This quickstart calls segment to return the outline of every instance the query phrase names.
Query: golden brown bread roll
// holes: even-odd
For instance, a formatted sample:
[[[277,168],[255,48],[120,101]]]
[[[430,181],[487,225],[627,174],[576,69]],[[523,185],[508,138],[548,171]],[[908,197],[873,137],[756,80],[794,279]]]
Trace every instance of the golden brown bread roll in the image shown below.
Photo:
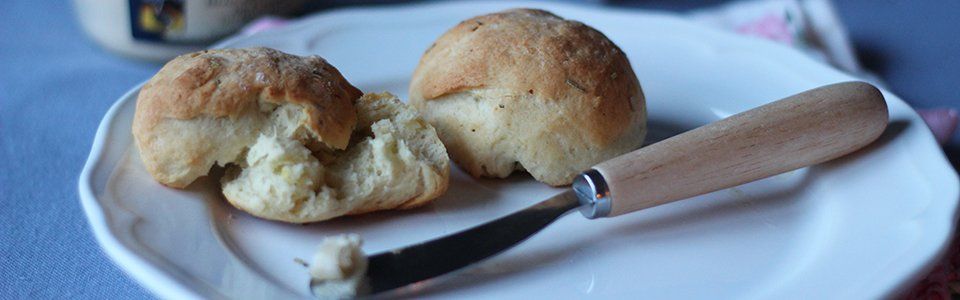
[[[222,180],[224,195],[234,206],[262,218],[298,223],[319,221],[339,216],[386,209],[415,207],[434,199],[446,190],[449,168],[447,154],[434,129],[413,110],[388,93],[364,95],[343,78],[338,70],[319,57],[300,57],[265,48],[248,48],[204,51],[181,56],[168,63],[141,89],[132,126],[142,161],[151,175],[165,185],[180,188],[207,174],[214,165],[229,167]]]
[[[625,54],[600,32],[582,23],[563,19],[546,11],[530,9],[515,9],[465,20],[442,35],[423,55],[413,75],[409,91],[410,101],[437,130],[453,159],[472,176],[506,177],[516,170],[525,170],[538,180],[551,185],[569,185],[574,176],[595,164],[641,147],[644,138],[646,113],[645,100],[638,81]]]

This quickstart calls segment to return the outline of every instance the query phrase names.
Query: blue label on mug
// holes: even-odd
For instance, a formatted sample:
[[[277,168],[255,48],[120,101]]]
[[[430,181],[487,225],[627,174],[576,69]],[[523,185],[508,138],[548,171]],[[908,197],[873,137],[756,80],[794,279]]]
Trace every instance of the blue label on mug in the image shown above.
[[[131,32],[134,39],[150,41],[167,42],[167,36],[182,33],[186,28],[185,0],[129,0]]]

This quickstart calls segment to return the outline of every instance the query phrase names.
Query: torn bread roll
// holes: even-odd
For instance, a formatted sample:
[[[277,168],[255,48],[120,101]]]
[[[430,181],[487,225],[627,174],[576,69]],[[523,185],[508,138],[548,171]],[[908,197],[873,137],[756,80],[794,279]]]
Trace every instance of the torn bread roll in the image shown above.
[[[181,56],[171,61],[140,90],[132,129],[144,164],[154,179],[168,186],[182,188],[204,175],[215,165],[227,167],[222,183],[224,195],[231,204],[258,217],[296,223],[314,222],[345,215],[388,209],[416,207],[436,198],[446,190],[449,174],[449,164],[446,151],[433,128],[394,96],[386,93],[364,95],[343,78],[338,70],[319,57],[301,57],[266,48],[206,50]]]
[[[645,135],[646,107],[640,85],[625,54],[603,34],[582,23],[563,19],[546,11],[529,9],[516,9],[467,19],[443,34],[423,55],[413,75],[409,91],[410,101],[436,129],[455,162],[475,177],[505,177],[517,170],[525,170],[538,180],[554,186],[570,184],[575,175],[595,164],[639,148]]]

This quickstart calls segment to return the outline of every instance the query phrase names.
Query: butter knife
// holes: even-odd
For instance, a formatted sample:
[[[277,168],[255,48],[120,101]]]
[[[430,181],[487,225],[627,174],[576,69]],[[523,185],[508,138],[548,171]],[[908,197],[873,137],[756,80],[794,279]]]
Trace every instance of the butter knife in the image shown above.
[[[598,164],[577,177],[569,190],[515,213],[454,234],[417,244],[369,256],[364,286],[357,296],[371,296],[422,282],[481,261],[514,246],[571,211],[578,210],[589,219],[613,217],[731,187],[838,158],[866,146],[879,137],[888,123],[887,105],[881,93],[872,85],[861,82],[846,82],[816,88],[737,114]],[[311,281],[311,289],[322,282]]]

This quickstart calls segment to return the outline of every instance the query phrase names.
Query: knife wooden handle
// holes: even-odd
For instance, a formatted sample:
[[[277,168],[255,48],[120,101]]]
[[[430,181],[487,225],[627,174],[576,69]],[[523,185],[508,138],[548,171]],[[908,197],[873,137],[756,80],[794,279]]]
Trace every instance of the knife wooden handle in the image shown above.
[[[698,128],[596,165],[594,169],[599,172],[606,184],[610,203],[608,216],[615,216],[731,187],[837,158],[861,148],[878,138],[885,128],[888,121],[887,104],[877,88],[864,82],[846,82],[821,87],[788,97]]]

